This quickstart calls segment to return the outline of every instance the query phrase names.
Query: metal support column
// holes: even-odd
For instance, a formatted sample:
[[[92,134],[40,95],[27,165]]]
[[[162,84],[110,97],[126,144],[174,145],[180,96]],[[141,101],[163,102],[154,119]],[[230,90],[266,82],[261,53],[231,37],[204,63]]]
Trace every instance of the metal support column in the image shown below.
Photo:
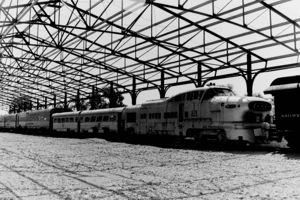
[[[68,107],[67,102],[67,92],[65,92],[64,99],[64,108],[66,111]]]
[[[76,103],[76,110],[79,111],[81,106],[80,105],[80,92],[78,88],[77,92],[76,101],[75,105]]]
[[[201,87],[202,85],[202,67],[201,62],[198,62],[197,71],[197,87]]]
[[[37,110],[39,110],[39,105],[40,107],[39,103],[39,99],[37,99],[36,111]]]
[[[252,66],[251,55],[249,52],[247,55],[247,77],[246,81],[247,89],[247,94],[248,96],[252,96],[253,94],[253,86],[252,71]]]
[[[56,108],[56,95],[54,93],[53,100],[53,107]]]
[[[110,100],[109,107],[109,108],[113,108],[116,107],[115,103],[116,103],[114,99],[115,95],[114,97],[114,91],[113,82],[111,82],[110,85],[109,102]]]
[[[162,70],[161,73],[161,84],[159,92],[160,92],[160,98],[165,98],[166,91],[165,90],[164,74],[164,70]]]
[[[137,96],[136,91],[136,79],[137,78],[133,77],[132,88],[131,96],[132,100],[132,105],[136,105]]]
[[[33,105],[31,100],[30,99],[28,110],[32,110],[33,108],[32,107]]]
[[[44,108],[47,109],[47,97],[45,97],[45,104]]]
[[[96,108],[95,101],[95,86],[92,86],[92,92],[90,102],[91,100],[91,110],[94,110]]]

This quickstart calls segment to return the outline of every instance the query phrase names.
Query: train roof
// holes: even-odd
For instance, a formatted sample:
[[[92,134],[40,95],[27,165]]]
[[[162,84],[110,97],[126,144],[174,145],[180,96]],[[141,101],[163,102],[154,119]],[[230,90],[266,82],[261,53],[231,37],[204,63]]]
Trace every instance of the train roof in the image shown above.
[[[118,112],[122,112],[123,111],[125,107],[118,107],[116,108],[107,108],[103,109],[91,110],[86,110],[81,112],[81,114],[89,114],[104,113]]]
[[[16,113],[12,113],[10,114],[4,114],[0,115],[0,117],[11,117],[16,115]]]
[[[47,113],[52,112],[50,111],[54,109],[52,107],[51,109],[47,109],[35,110],[30,110],[18,113],[19,114],[27,114],[25,113],[36,114]]]
[[[82,111],[68,111],[70,112],[66,112],[56,113],[52,115],[54,117],[67,116],[65,115],[70,116],[77,115]]]
[[[170,98],[168,97],[164,98],[151,100],[147,100],[146,102],[142,103],[142,105],[151,104],[160,103],[164,102]]]
[[[122,112],[125,107],[119,107],[115,108],[109,108],[93,110],[77,111],[66,112],[56,113],[52,115],[55,117],[66,116],[70,116],[82,114],[88,114],[105,113],[118,112]]]
[[[131,110],[140,109],[142,105],[143,104],[136,104],[138,105],[133,105],[125,107],[124,109],[127,110]]]
[[[52,112],[50,111],[54,109],[52,108],[48,109],[36,110],[30,110],[18,113],[14,113],[1,115],[2,116],[13,116],[18,114],[19,115],[24,115],[29,113],[30,114],[38,114]]]
[[[170,97],[163,98],[161,99],[149,100],[144,103],[142,103],[143,105],[148,104],[152,104],[165,102],[174,97],[180,95],[191,92],[198,91],[204,91],[212,88],[225,89],[231,90],[230,88],[226,86],[217,85],[213,85],[211,86],[206,86],[200,87],[193,89],[187,90],[176,94]]]
[[[206,86],[193,89],[178,93],[179,94],[173,95],[175,96],[180,95],[186,93],[197,91],[203,91],[213,88],[226,89],[231,90],[230,88],[226,86],[224,86],[216,85],[218,86],[214,85],[212,86]]]
[[[270,94],[281,91],[284,91],[298,89],[300,88],[300,76],[299,75],[295,76],[281,77],[276,79],[271,83],[270,87],[265,90],[264,93],[266,94]]]

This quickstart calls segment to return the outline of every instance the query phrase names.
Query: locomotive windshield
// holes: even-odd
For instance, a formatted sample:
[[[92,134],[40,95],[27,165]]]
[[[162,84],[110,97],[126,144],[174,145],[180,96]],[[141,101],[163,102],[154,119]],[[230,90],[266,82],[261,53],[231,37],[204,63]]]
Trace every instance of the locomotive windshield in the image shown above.
[[[232,96],[236,95],[229,89],[225,88],[211,88],[207,90],[204,95],[203,100],[211,99],[212,98],[216,96]]]
[[[216,96],[235,96],[235,94],[230,89],[226,88],[210,88],[206,90],[197,91],[193,91],[177,95],[177,96],[170,98],[171,103],[172,102],[189,101],[196,100],[196,99],[200,100],[201,99],[205,100],[210,99]]]

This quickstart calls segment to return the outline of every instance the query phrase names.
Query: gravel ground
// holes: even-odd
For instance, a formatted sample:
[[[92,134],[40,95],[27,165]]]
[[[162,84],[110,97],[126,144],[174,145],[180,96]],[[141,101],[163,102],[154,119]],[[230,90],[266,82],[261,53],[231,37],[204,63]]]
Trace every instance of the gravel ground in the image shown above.
[[[67,200],[76,199],[213,199],[300,199],[300,153],[291,153],[287,149],[269,148],[263,148],[247,150],[230,149],[220,150],[209,148],[202,149],[184,148],[172,148],[114,142],[96,138],[81,139],[71,138],[58,138],[34,136],[9,133],[0,133],[0,200],[21,199],[46,199],[63,199]]]

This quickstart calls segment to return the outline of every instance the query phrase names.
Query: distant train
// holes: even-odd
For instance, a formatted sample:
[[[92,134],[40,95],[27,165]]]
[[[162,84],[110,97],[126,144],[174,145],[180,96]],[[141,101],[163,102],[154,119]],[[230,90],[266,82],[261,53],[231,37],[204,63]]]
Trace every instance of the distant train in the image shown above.
[[[300,149],[300,76],[291,76],[289,77],[283,77],[276,79],[272,82],[270,86],[265,92],[267,94],[271,94],[274,96],[275,112],[275,124],[277,129],[284,137],[287,140],[288,144],[291,148],[295,148]]]
[[[260,141],[265,141],[269,139],[270,116],[272,107],[271,103],[262,98],[254,97],[236,97],[230,88],[221,86],[206,86],[178,94],[170,98],[148,101],[140,105],[116,108],[93,110],[70,112],[60,112],[62,110],[52,109],[13,114],[0,116],[0,128],[4,129],[31,130],[40,130],[59,133],[83,134],[92,133],[99,137],[109,135],[114,137],[139,136],[175,136],[184,138],[189,137],[200,141],[211,140],[215,140],[219,142],[232,141],[237,141],[251,144]]]

